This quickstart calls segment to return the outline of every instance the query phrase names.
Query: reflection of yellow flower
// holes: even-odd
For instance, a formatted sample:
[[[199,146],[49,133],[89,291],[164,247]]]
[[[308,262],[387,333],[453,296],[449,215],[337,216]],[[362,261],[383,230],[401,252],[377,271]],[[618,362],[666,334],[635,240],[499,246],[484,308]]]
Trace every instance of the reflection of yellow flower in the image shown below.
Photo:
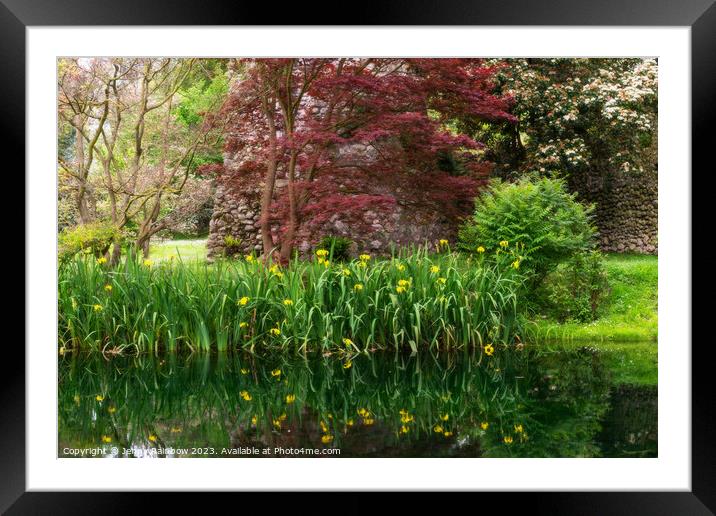
[[[507,248],[509,244],[509,242],[505,240],[503,240],[499,242],[499,245],[503,248]]]
[[[489,422],[481,422],[480,424],[480,428],[483,430],[487,430],[489,426]]]
[[[370,418],[366,418],[363,420],[363,424],[367,426],[370,426],[374,424],[374,419]]]
[[[357,291],[362,291],[363,289],[363,285],[359,283],[354,285],[354,290]]]
[[[157,436],[153,434],[150,434],[148,437],[148,439],[152,442],[156,442],[157,440]]]
[[[346,369],[348,369],[352,367],[352,362],[349,360],[343,364],[343,368]]]
[[[279,419],[274,419],[272,422],[275,428],[277,429],[281,429],[281,420]]]
[[[244,321],[243,321],[239,323],[239,327],[241,328],[245,328],[248,327],[248,323]]]
[[[241,374],[245,375],[249,373],[249,370],[244,368],[241,368],[240,370]]]
[[[274,377],[278,377],[282,374],[281,369],[276,369],[271,371],[271,375]]]
[[[243,296],[243,297],[239,299],[238,304],[242,306],[244,306],[249,302],[250,298],[246,296]]]
[[[113,285],[108,284],[104,286],[104,289],[109,292],[111,292],[113,287],[111,286]]]
[[[370,413],[367,409],[363,408],[359,408],[357,411],[358,414],[362,417],[367,417]]]
[[[449,414],[445,414],[441,416],[441,420],[446,421],[450,420],[449,419]]]
[[[434,265],[430,267],[430,272],[433,273],[438,273],[440,271],[440,267],[436,265]]]
[[[99,264],[103,264],[107,262],[107,258],[105,257],[101,257],[97,259],[97,263]]]
[[[483,253],[485,252],[485,248],[482,246],[478,246],[477,248],[477,252],[479,253]]]
[[[333,441],[333,436],[329,434],[324,434],[321,439],[321,440],[323,444],[327,444]]]
[[[277,336],[281,334],[281,330],[278,328],[272,328],[271,330],[270,328],[270,333],[275,336]]]
[[[296,396],[293,394],[288,394],[285,399],[287,404],[291,404],[295,402]]]
[[[94,311],[98,312],[103,310],[103,309],[102,305],[98,304],[94,304],[93,307]]]
[[[343,338],[343,341],[344,345],[349,346],[355,345],[351,339],[347,338]]]
[[[442,434],[446,437],[448,437],[452,436],[452,432],[448,431],[446,431]]]
[[[517,424],[513,426],[515,427],[514,428],[515,432],[520,433],[524,432],[523,431],[523,427],[522,424]]]
[[[251,419],[251,423],[252,425],[256,425],[257,421],[257,416],[255,415],[253,415]]]
[[[95,399],[97,400],[95,401],[102,402],[104,400],[104,396],[100,395],[96,395]]]
[[[484,347],[484,351],[487,356],[491,356],[493,355],[495,350],[492,344],[488,344]]]
[[[116,412],[116,410],[117,410],[115,406],[112,406],[108,407],[108,413],[112,414]]]
[[[283,302],[284,305],[287,306],[291,306],[293,305],[293,301],[290,299],[285,299]]]
[[[80,398],[79,395],[75,395],[73,398],[74,402],[77,404],[81,403],[80,402]]]
[[[406,412],[401,415],[401,422],[403,423],[407,423],[411,422],[415,420],[415,418],[414,416],[409,414]]]
[[[346,425],[350,427],[354,425],[354,420],[351,418],[350,418],[346,420]]]
[[[443,429],[441,425],[435,425],[433,429],[435,433],[442,433],[443,431]]]
[[[244,390],[239,393],[241,398],[245,400],[245,401],[249,401],[253,398],[252,397],[249,392]]]
[[[404,434],[409,432],[409,427],[405,425],[402,425],[400,429],[400,433],[403,434]]]
[[[505,444],[510,444],[513,442],[513,438],[510,436],[505,436],[504,435],[503,440]]]
[[[102,439],[102,442],[109,443],[113,442],[111,437],[107,435],[103,435],[101,439]]]
[[[328,432],[328,428],[327,424],[323,421],[320,421],[319,424],[321,428],[321,429],[324,433]]]

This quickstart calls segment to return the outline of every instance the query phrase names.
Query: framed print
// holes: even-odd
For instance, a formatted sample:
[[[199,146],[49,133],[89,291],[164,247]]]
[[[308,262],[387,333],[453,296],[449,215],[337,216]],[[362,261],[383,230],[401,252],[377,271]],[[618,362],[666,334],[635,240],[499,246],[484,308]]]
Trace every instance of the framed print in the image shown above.
[[[426,2],[361,5],[353,17],[339,22],[252,5],[221,6],[183,2],[145,5],[3,0],[0,10],[8,150],[24,148],[26,201],[26,342],[5,379],[4,472],[2,508],[12,515],[29,512],[80,513],[139,507],[145,497],[126,499],[124,491],[467,491],[513,498],[550,514],[711,514],[714,506],[713,410],[706,381],[707,346],[691,346],[691,170],[708,149],[705,133],[713,118],[715,7],[705,0],[674,7],[658,2],[559,3],[486,5]]]

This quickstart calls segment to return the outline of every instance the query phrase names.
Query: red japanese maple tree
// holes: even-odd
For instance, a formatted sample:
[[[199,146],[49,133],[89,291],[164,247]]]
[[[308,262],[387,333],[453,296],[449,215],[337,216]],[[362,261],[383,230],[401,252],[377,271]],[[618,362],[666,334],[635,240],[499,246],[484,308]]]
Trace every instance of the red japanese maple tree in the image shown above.
[[[237,61],[238,79],[232,89],[227,107],[237,120],[226,138],[226,151],[241,156],[240,172],[224,172],[223,181],[261,181],[262,187],[260,223],[264,255],[268,256],[277,247],[271,232],[272,224],[280,223],[280,259],[287,260],[291,255],[297,232],[302,225],[320,225],[336,213],[359,221],[365,210],[389,211],[396,205],[392,195],[371,193],[367,186],[376,180],[398,182],[421,202],[432,203],[445,212],[470,204],[489,172],[489,165],[480,160],[480,143],[451,129],[450,121],[457,117],[472,117],[484,120],[515,120],[509,112],[510,99],[493,95],[491,79],[494,70],[478,59],[342,58],[338,59],[296,58],[292,59],[254,59]],[[276,195],[277,177],[285,177],[288,186]]]

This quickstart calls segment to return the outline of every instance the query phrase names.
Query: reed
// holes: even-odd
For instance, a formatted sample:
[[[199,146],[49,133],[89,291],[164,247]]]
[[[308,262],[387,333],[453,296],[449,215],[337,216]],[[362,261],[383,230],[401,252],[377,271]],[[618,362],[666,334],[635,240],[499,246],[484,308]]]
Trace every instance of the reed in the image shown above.
[[[520,291],[525,279],[510,255],[468,257],[447,251],[434,253],[414,248],[380,261],[364,255],[353,262],[333,264],[329,254],[306,261],[294,260],[286,267],[260,261],[254,257],[211,264],[187,263],[176,260],[159,263],[129,257],[115,268],[84,255],[62,266],[59,272],[59,342],[62,347],[120,352],[124,351],[153,352],[164,350],[278,349],[303,353],[328,350],[361,351],[380,349],[438,350],[495,347],[512,343],[520,331]]]

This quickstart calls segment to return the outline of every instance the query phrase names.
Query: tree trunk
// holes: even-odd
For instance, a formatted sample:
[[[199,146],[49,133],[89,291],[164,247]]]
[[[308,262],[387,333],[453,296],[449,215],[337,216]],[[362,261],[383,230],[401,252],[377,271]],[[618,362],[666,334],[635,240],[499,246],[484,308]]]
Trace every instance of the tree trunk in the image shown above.
[[[275,184],[277,165],[277,144],[276,129],[273,111],[269,111],[268,99],[264,98],[263,101],[264,111],[264,115],[269,128],[269,155],[266,178],[262,192],[261,203],[260,226],[263,249],[264,260],[268,260],[273,252],[274,246],[271,234],[270,219],[270,211]]]

